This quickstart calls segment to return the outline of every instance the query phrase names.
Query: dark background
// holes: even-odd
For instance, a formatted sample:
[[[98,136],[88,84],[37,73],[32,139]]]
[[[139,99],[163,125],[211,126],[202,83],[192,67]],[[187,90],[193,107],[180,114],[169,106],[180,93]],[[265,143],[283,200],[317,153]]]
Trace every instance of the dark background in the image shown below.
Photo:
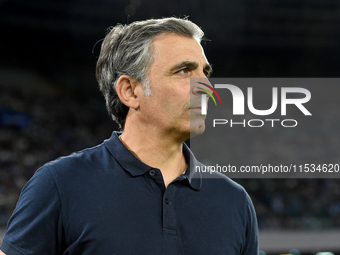
[[[87,95],[97,91],[93,72],[100,47],[100,43],[95,46],[96,42],[103,38],[108,27],[120,23],[124,24],[142,19],[172,16],[183,17],[187,16],[201,27],[210,41],[206,43],[205,50],[210,62],[214,65],[214,77],[335,77],[339,76],[340,11],[339,2],[335,0],[284,0],[268,1],[264,0],[194,1],[177,1],[133,0],[129,1],[87,0],[36,1],[2,0],[0,4],[1,50],[0,64],[5,67],[28,69],[40,73],[57,84],[77,93]]]
[[[247,0],[211,1],[203,0],[173,1],[137,0],[126,1],[92,0],[37,0],[33,1],[13,0],[0,0],[0,152],[0,225],[5,225],[14,207],[21,188],[39,166],[52,159],[99,143],[110,135],[117,127],[106,114],[104,100],[99,92],[95,78],[95,65],[100,49],[100,43],[109,27],[119,23],[124,24],[143,19],[173,16],[188,17],[203,29],[207,39],[204,43],[205,53],[214,70],[213,77],[339,77],[340,55],[340,2],[336,0]],[[239,180],[251,195],[258,213],[260,230],[287,229],[293,230],[340,229],[340,184],[338,180],[298,180]]]

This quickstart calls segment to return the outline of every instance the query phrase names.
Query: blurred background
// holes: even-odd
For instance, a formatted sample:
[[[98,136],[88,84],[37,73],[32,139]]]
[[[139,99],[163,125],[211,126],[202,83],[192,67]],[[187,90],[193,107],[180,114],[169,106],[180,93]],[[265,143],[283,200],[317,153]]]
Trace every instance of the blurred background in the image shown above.
[[[204,43],[205,52],[214,69],[213,77],[338,77],[340,73],[340,2],[336,0],[231,0],[225,1],[209,0],[165,0],[161,2],[154,0],[127,0],[123,1],[109,0],[37,0],[33,1],[13,0],[0,0],[0,27],[1,31],[0,50],[0,207],[0,243],[8,219],[14,208],[22,187],[42,164],[57,157],[97,144],[108,138],[117,127],[106,113],[104,100],[98,89],[95,77],[95,65],[100,49],[100,44],[106,33],[108,27],[144,19],[173,16],[188,17],[202,28],[207,39]],[[323,255],[340,254],[340,181],[336,179],[246,179],[238,180],[247,190],[254,201],[259,221],[261,254],[314,254]],[[256,152],[249,150],[249,155]]]

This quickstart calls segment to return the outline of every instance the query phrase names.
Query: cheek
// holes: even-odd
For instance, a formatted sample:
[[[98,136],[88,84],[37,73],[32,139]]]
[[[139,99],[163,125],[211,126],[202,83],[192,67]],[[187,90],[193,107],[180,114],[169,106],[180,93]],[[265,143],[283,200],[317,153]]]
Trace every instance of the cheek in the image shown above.
[[[176,105],[178,105],[180,100],[179,95],[172,90],[164,90],[160,95],[159,99],[160,106],[166,111],[171,111],[179,107]]]
[[[157,104],[154,105],[160,107],[162,111],[174,113],[177,111],[178,115],[182,115],[184,110],[189,108],[190,102],[190,86],[187,86],[187,82],[174,82],[164,81],[163,86],[159,86],[157,90],[156,87],[152,96],[157,97]]]
[[[178,116],[178,117],[182,115],[188,110],[189,110],[189,105],[190,105],[189,101],[177,96],[171,97],[173,96],[168,96],[170,97],[165,98],[162,105],[165,112],[173,113],[171,114],[174,116]]]
[[[162,108],[167,112],[174,110],[174,106],[171,101],[172,100],[167,100],[163,102],[163,106]]]

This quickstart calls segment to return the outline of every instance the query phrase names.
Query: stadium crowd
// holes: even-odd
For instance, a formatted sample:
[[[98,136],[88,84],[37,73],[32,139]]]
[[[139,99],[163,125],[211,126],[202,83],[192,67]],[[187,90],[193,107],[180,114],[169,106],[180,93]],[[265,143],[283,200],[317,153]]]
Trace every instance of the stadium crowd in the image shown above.
[[[113,128],[113,124],[107,116],[105,109],[104,102],[102,107],[97,101],[87,102],[78,102],[68,96],[62,95],[58,93],[40,94],[33,93],[28,90],[24,90],[1,85],[0,104],[0,207],[0,225],[5,225],[14,208],[20,192],[24,185],[39,167],[45,163],[60,156],[67,155],[73,152],[99,143],[110,136]]]

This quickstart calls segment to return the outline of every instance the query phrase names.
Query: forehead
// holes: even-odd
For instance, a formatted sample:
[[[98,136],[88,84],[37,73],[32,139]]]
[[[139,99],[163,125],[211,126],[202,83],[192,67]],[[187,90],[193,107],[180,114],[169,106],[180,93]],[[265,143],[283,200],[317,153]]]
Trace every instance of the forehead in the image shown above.
[[[176,63],[179,61],[186,61],[205,62],[201,64],[207,63],[203,48],[198,41],[194,38],[189,37],[172,33],[167,34],[162,34],[155,37],[152,42],[152,51],[154,55],[154,62],[163,62],[169,65]]]

